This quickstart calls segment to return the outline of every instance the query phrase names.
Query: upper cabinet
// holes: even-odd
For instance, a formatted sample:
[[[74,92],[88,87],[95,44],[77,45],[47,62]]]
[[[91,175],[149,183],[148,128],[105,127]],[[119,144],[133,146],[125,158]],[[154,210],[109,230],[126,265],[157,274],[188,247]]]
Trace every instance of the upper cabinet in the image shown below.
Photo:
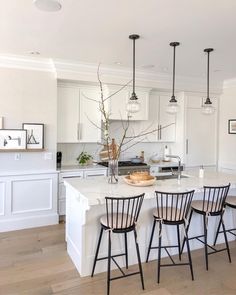
[[[187,95],[186,124],[186,145],[185,149],[186,161],[186,166],[190,167],[194,167],[202,165],[205,166],[215,166],[217,163],[217,98],[211,99],[214,106],[216,110],[213,114],[209,115],[203,114],[201,106],[205,99],[201,94]]]
[[[176,126],[176,115],[169,114],[165,111],[170,99],[170,96],[166,94],[160,94],[156,92],[152,92],[150,95],[149,115],[149,119],[147,122],[143,122],[141,128],[143,130],[145,130],[150,133],[145,136],[145,142],[175,142]],[[155,133],[151,131],[156,130]]]
[[[109,86],[108,89],[108,96],[112,96],[108,99],[108,109],[110,113],[110,119],[113,120],[127,120],[127,119],[135,121],[148,120],[148,116],[149,96],[149,89],[145,89],[139,88],[136,89],[136,93],[138,97],[138,100],[140,104],[140,111],[136,113],[130,114],[127,113],[126,107],[132,92],[129,88],[125,88],[121,90],[119,89],[122,87],[114,86]]]
[[[95,87],[89,86],[90,87],[64,83],[58,85],[58,134],[57,141],[61,143],[95,142],[101,141],[101,114],[99,110],[99,104],[95,101],[100,99],[99,89]]]

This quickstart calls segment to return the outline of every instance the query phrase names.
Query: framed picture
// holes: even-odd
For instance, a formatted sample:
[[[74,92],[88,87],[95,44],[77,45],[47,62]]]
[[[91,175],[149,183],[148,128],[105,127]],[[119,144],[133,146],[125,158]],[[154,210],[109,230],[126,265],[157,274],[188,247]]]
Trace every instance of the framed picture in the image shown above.
[[[26,149],[26,137],[27,133],[26,130],[16,129],[1,129],[0,132],[0,150],[11,150],[20,149],[18,150]]]
[[[23,123],[23,129],[27,131],[27,137],[26,141],[27,145],[27,149],[43,149],[44,147],[44,124],[36,123]]]
[[[236,134],[236,119],[232,119],[228,121],[228,133],[231,134]]]

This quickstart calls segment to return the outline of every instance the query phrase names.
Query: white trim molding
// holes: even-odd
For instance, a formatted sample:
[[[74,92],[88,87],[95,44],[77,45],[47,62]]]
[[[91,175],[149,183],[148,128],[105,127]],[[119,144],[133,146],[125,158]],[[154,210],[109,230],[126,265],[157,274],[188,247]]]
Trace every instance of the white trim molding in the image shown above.
[[[11,55],[8,54],[4,55],[0,55],[0,67],[13,68],[19,69],[36,70],[50,72],[55,72],[55,68],[54,65],[53,60],[49,58],[33,57],[24,56],[16,55]]]

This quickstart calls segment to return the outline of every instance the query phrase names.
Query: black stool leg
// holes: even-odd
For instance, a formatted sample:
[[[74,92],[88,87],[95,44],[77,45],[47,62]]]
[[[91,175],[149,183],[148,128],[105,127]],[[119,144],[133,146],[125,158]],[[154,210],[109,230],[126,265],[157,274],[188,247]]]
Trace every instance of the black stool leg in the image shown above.
[[[204,242],[205,254],[206,270],[208,270],[208,251],[207,246],[208,248],[207,243],[207,223],[206,225],[207,221],[207,216],[205,215],[203,215],[204,231]]]
[[[186,235],[186,242],[188,255],[190,268],[192,280],[194,280],[193,270],[192,263],[190,248],[189,243],[188,235],[187,231],[185,231]]]
[[[141,262],[139,247],[137,239],[137,233],[135,228],[134,230],[134,234],[136,249],[138,261],[140,274],[142,286],[143,291],[144,289],[144,283],[143,274]]]
[[[107,295],[111,294],[110,293],[110,284],[111,278],[110,280],[111,264],[111,233],[109,230],[108,235],[108,262],[107,277]]]
[[[159,222],[159,239],[158,254],[158,268],[157,273],[158,271],[157,276],[157,281],[158,285],[160,281],[160,276],[161,260],[161,245],[162,235],[161,237],[162,229],[162,224],[163,223]]]
[[[215,238],[213,246],[214,245],[215,247],[217,239],[219,234],[220,228],[222,221],[222,220],[220,217],[219,225],[218,225]]]
[[[94,260],[93,266],[92,270],[91,277],[93,277],[95,269],[96,264],[99,251],[101,241],[103,232],[103,228],[101,227],[99,238],[97,247]]]
[[[191,210],[189,219],[188,224],[186,228],[186,232],[188,233],[189,228],[192,216],[193,212],[193,210]],[[186,239],[186,237],[184,237],[184,238],[181,250],[181,255],[182,253],[185,245]]]
[[[147,256],[146,261],[147,264],[149,258],[151,247],[154,233],[156,222],[156,221],[154,218],[153,225],[151,235],[149,244]]]
[[[128,269],[128,254],[127,239],[127,233],[126,232],[124,233],[125,237],[125,255],[126,265],[126,269]]]
[[[231,262],[231,257],[230,253],[229,246],[227,238],[227,236],[224,223],[223,218],[223,213],[221,216],[221,222],[223,230],[225,241],[226,246],[229,260],[230,264]]]
[[[179,260],[181,260],[181,252],[180,237],[179,224],[177,224],[177,231],[178,245],[179,256]]]

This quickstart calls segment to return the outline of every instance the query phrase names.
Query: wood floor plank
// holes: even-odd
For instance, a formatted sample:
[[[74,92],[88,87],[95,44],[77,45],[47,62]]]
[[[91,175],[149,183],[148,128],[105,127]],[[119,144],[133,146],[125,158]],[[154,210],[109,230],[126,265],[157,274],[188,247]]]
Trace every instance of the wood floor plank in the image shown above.
[[[0,295],[102,295],[106,294],[106,273],[97,274],[93,278],[89,277],[81,278],[78,273],[66,252],[66,244],[64,241],[64,223],[59,225],[5,233],[0,233]],[[209,257],[209,271],[205,271],[204,253],[202,249],[192,252],[195,281],[191,280],[190,274],[188,266],[184,267],[164,268],[161,269],[161,283],[158,285],[156,281],[157,262],[153,261],[143,265],[145,285],[145,291],[142,290],[139,276],[134,276],[119,280],[112,281],[111,286],[111,295],[194,295],[236,295],[236,282],[235,278],[236,270],[236,242],[230,242],[232,263],[228,263],[228,259],[226,253],[222,252]],[[131,270],[135,269],[138,266],[132,266]],[[114,276],[118,271],[113,271]]]

